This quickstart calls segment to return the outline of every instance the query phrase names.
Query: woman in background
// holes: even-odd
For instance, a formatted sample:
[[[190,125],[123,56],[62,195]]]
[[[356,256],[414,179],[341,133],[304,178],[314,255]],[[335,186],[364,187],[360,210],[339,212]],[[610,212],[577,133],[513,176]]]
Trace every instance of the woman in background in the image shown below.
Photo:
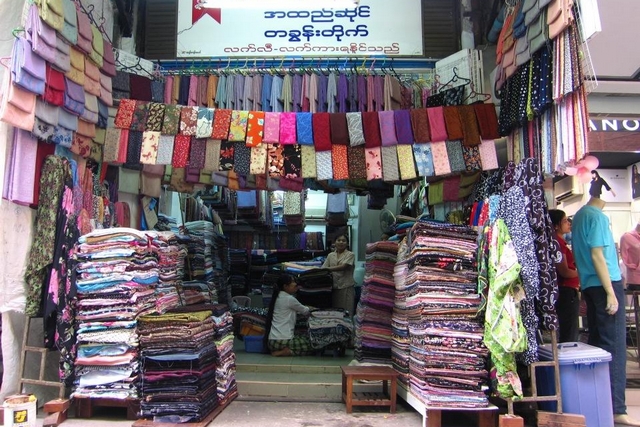
[[[311,343],[309,337],[304,335],[295,335],[294,332],[297,316],[297,314],[308,315],[310,311],[310,308],[301,304],[293,295],[297,292],[298,286],[293,277],[287,274],[282,274],[278,279],[272,298],[267,316],[266,329],[268,339],[267,346],[272,356],[298,356],[312,353]]]
[[[609,185],[599,174],[597,170],[592,170],[591,173],[592,176],[590,189],[589,192],[592,197],[597,198],[601,198],[602,190],[603,185],[607,190],[611,192],[614,197],[616,197],[615,193]]]
[[[578,341],[579,333],[579,305],[580,301],[579,290],[580,288],[578,274],[573,254],[571,250],[568,246],[563,236],[571,231],[571,225],[564,211],[560,210],[550,210],[549,214],[556,233],[555,237],[560,247],[562,254],[562,261],[556,265],[556,269],[558,277],[559,293],[556,309],[559,322],[559,333],[558,342],[574,342]]]
[[[333,276],[332,308],[341,308],[353,315],[354,306],[355,288],[354,270],[355,266],[355,257],[354,253],[348,250],[348,237],[345,235],[340,235],[336,238],[335,245],[335,251],[329,254],[321,267],[331,271]]]

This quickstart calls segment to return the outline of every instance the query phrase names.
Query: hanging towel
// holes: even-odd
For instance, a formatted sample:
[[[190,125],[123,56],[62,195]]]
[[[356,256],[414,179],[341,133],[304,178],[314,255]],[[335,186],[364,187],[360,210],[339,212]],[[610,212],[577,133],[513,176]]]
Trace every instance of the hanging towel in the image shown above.
[[[352,147],[363,145],[365,144],[365,140],[363,130],[362,120],[362,116],[360,112],[349,112],[351,113],[346,113],[346,117],[350,143]]]
[[[411,123],[414,137],[416,143],[426,143],[431,141],[431,138],[429,126],[429,121],[426,108],[420,108],[418,109],[413,109],[409,110],[411,119]]]
[[[250,169],[250,173],[255,175],[260,174],[265,174],[267,169],[267,154],[268,146],[265,144],[261,144],[251,148]]]
[[[334,144],[331,151],[333,172],[333,179],[338,180],[344,180],[349,179],[348,154],[348,146],[341,144]],[[339,112],[334,114],[340,114]]]
[[[132,120],[130,130],[139,132],[143,132],[146,128],[146,124],[149,111],[148,109],[149,103],[145,101],[136,101],[136,106],[134,111]]]
[[[479,147],[479,149],[482,167],[483,170],[491,170],[499,168],[498,162],[495,143],[494,139],[486,139],[488,140],[483,140]]]
[[[472,104],[476,115],[482,140],[492,140],[500,137],[498,130],[498,122],[495,104],[491,103]]]
[[[212,173],[219,170],[221,140],[207,139],[206,145],[205,158],[205,163],[202,169],[203,172]]]
[[[34,125],[32,133],[37,139],[44,141],[49,141],[47,140],[54,135],[55,126],[47,123],[41,120],[36,116]]]
[[[317,113],[313,115],[312,119],[312,123],[314,138],[314,145],[316,152],[327,151],[331,150],[330,121],[330,113]]]
[[[427,143],[423,144],[415,144],[413,147],[414,156],[418,173],[419,176],[423,177],[434,176],[435,174],[434,163],[433,161],[431,143]]]
[[[463,138],[462,126],[460,118],[458,111],[458,107],[454,106],[443,106],[443,112],[447,134],[447,140],[459,140]]]
[[[211,108],[207,108],[201,107],[198,111],[196,138],[210,138],[213,128],[214,110]]]
[[[96,124],[87,122],[79,118],[76,133],[87,138],[91,138],[95,137],[95,125]]]
[[[88,158],[90,154],[91,150],[91,138],[86,137],[77,133],[73,137],[71,149],[69,150],[73,153],[78,155],[83,158]]]
[[[365,147],[361,146],[355,147],[349,147],[348,152],[349,176],[350,179],[367,179],[367,173],[366,160]]]
[[[121,130],[117,128],[107,128],[106,131],[104,147],[103,152],[103,162],[108,163],[114,163],[118,161],[118,156]]]
[[[366,148],[373,148],[380,147],[382,144],[380,133],[380,129],[378,112],[366,112],[362,113],[363,127]]]
[[[397,139],[399,144],[414,144],[414,138],[412,128],[410,110],[394,110],[394,117],[396,132]]]
[[[84,112],[85,94],[83,87],[70,80],[67,78],[65,78],[65,92],[63,96],[63,106],[66,110],[75,115],[80,115]]]
[[[150,165],[156,164],[158,152],[158,147],[160,135],[160,131],[144,131],[142,139],[142,145],[140,157],[139,159],[140,163]]]
[[[133,118],[133,115],[136,108],[136,101],[129,99],[121,99],[119,104],[118,109],[115,120],[115,126],[122,129],[130,129]]]
[[[433,107],[427,109],[429,125],[431,140],[435,142],[443,141],[447,139],[447,130],[445,122],[444,113],[443,107]]]
[[[228,139],[229,135],[229,129],[231,120],[232,110],[226,109],[216,109],[215,112],[213,124],[213,130],[211,136],[211,138],[219,140],[224,140]]]
[[[85,107],[80,117],[88,122],[96,124],[98,123],[99,114],[98,107],[98,101],[96,96],[85,92],[85,100],[84,105]]]
[[[14,132],[10,154],[9,163],[6,170],[6,180],[3,193],[3,197],[15,203],[23,205],[29,205],[34,203],[35,189],[35,183],[38,143],[37,139],[28,131],[17,129]]]
[[[300,112],[296,114],[296,120],[297,142],[302,145],[313,145],[313,136],[312,117],[312,113],[306,112]]]
[[[165,108],[164,112],[162,128],[161,132],[165,135],[175,135],[179,132],[181,112],[181,107],[176,105],[165,104]]]
[[[366,148],[365,152],[366,158],[367,180],[382,179],[383,176],[382,165],[381,147],[372,147],[370,148]],[[376,118],[377,118],[377,113],[373,112]]]
[[[264,133],[263,142],[272,144],[275,143],[279,143],[280,133],[280,112],[267,112],[265,114]]]
[[[171,165],[173,156],[175,136],[171,135],[161,135],[158,142],[158,150],[156,158],[156,164],[161,165]]]
[[[378,114],[382,146],[390,146],[397,145],[398,141],[396,135],[395,122],[394,115],[395,117],[394,111],[379,111]]]
[[[397,148],[396,144],[391,146],[383,146],[381,149],[383,172],[383,181],[397,181],[400,179],[399,170]]]
[[[280,144],[287,144],[289,145],[297,143],[296,118],[296,113],[290,112],[280,113],[279,140]]]
[[[58,31],[62,30],[64,23],[64,10],[62,4],[62,0],[42,0],[40,3],[39,12],[42,19],[53,28]]]
[[[451,173],[451,170],[447,152],[447,147],[445,141],[439,141],[431,143],[432,156],[433,160],[435,173],[436,176],[445,175]]]
[[[66,148],[71,148],[72,145],[74,132],[61,126],[55,126],[53,134],[50,139],[54,144],[59,145]]]
[[[301,156],[302,178],[316,178],[317,174],[316,157],[315,147],[308,145],[301,145]]]
[[[189,156],[189,167],[197,169],[203,169],[205,164],[206,149],[207,139],[193,138],[191,141],[190,153]]]
[[[199,108],[195,106],[187,106],[181,108],[180,123],[180,134],[185,135],[191,136],[195,136],[197,127],[198,113]]]
[[[450,171],[454,173],[459,172],[466,170],[462,148],[461,140],[446,140],[445,143],[447,154],[448,159],[450,167]]]
[[[416,171],[416,167],[413,153],[413,149],[411,145],[403,144],[399,144],[397,148],[398,163],[400,171],[400,179],[404,180],[408,180],[413,179],[417,177]]]
[[[245,142],[248,117],[249,112],[245,111],[233,110],[231,116],[228,140],[236,142]]]
[[[332,160],[332,151],[316,151],[316,158],[317,180],[326,180],[333,179]]]
[[[44,102],[41,98],[37,98],[35,108],[35,117],[44,122],[50,125],[56,126],[58,123],[59,113],[60,109],[53,105],[48,104]]]
[[[334,145],[350,145],[348,128],[346,120],[346,113],[330,113],[331,143]]]
[[[475,147],[481,143],[481,138],[476,117],[474,106],[470,105],[457,106],[462,128],[463,136],[463,144],[467,147]]]
[[[173,152],[172,163],[171,163],[173,168],[185,168],[188,164],[188,160],[190,151],[191,141],[191,136],[185,135],[176,135],[174,142],[174,148]]]
[[[255,147],[262,144],[264,133],[265,112],[261,111],[250,111],[248,116],[247,127],[246,139],[245,141],[247,146],[251,147]]]

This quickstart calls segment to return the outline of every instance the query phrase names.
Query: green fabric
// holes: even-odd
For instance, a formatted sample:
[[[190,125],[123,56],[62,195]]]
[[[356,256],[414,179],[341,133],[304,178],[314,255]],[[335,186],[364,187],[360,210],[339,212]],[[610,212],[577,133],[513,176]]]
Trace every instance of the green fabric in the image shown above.
[[[508,232],[507,226],[502,219],[498,219],[491,230],[488,269],[489,288],[485,321],[484,343],[491,352],[491,359],[496,372],[497,390],[500,396],[504,398],[513,397],[522,397],[522,385],[517,373],[515,353],[524,351],[527,345],[525,328],[522,321],[518,303],[523,300],[525,295],[520,278],[521,266],[518,261],[513,242]]]
[[[175,313],[159,315],[148,315],[139,317],[139,321],[149,323],[156,322],[202,322],[213,315],[211,311],[199,311],[201,312],[179,313]]]

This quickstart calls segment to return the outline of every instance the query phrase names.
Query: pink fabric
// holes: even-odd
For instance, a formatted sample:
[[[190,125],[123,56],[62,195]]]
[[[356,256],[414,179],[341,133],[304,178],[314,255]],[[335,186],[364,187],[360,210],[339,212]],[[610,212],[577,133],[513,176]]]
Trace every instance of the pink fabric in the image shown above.
[[[118,156],[118,163],[122,164],[126,163],[127,152],[128,148],[129,130],[130,129],[122,129],[122,131],[120,135],[120,140]]]
[[[480,155],[483,170],[490,170],[499,168],[497,157],[495,142],[494,140],[483,140],[481,144],[478,147]]]
[[[3,84],[0,93],[0,120],[1,120],[15,127],[29,131],[32,131],[35,123],[35,113],[36,95],[21,88],[11,83],[10,76],[10,72],[6,70]]]
[[[173,76],[168,76],[165,78],[164,93],[164,103],[167,104],[171,104],[174,80]]]
[[[431,143],[432,153],[435,172],[435,175],[445,175],[451,173],[450,165],[447,152],[446,145],[444,141],[439,141]]]
[[[367,180],[382,179],[382,166],[381,147],[375,147],[373,148],[365,148],[366,160]]]
[[[296,113],[292,112],[284,112],[280,114],[280,119],[279,140],[281,144],[297,144],[296,119]]]
[[[264,129],[264,133],[263,142],[268,143],[279,143],[280,133],[280,117],[281,113],[273,112],[265,112]]]
[[[382,146],[388,146],[397,145],[398,142],[397,139],[395,126],[394,111],[379,111],[378,114],[379,117],[380,133],[382,141]]]
[[[427,108],[431,137],[431,141],[444,141],[447,139],[447,135],[446,125],[444,117],[444,111],[443,107],[434,107],[430,108]]]

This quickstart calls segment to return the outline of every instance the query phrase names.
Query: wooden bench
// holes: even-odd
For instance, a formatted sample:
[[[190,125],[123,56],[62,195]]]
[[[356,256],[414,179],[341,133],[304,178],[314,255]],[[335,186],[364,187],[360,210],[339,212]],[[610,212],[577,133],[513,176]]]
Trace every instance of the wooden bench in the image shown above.
[[[383,366],[342,366],[342,398],[346,405],[346,409],[347,413],[352,413],[353,406],[390,406],[390,413],[395,413],[396,409],[397,383],[398,372],[389,367]],[[375,393],[371,392],[361,393],[354,393],[353,388],[353,382],[358,380],[379,381],[383,381],[383,388],[382,393]]]

